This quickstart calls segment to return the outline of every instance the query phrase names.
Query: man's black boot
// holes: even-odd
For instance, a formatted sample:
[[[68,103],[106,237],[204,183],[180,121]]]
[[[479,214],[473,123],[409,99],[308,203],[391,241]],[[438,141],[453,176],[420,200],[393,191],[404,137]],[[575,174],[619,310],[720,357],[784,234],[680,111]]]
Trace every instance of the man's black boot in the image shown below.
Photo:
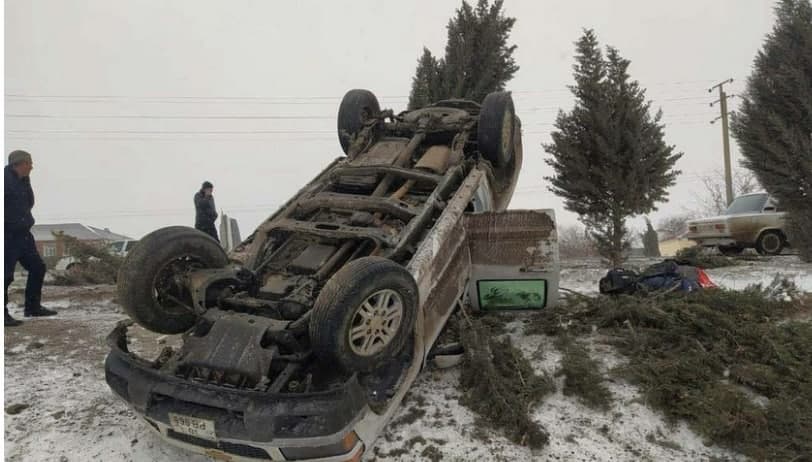
[[[35,308],[31,309],[26,307],[24,311],[24,317],[40,317],[53,316],[57,314],[57,312],[53,310],[48,309],[40,305]]]
[[[12,317],[8,312],[6,309],[4,319],[4,326],[7,327],[13,327],[18,326],[22,324],[22,321],[17,320]]]

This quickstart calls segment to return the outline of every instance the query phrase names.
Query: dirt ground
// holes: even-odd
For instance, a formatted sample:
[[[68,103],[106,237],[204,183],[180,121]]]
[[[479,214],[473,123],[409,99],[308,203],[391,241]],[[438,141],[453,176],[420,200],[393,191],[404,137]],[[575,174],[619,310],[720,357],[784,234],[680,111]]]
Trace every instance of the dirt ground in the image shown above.
[[[28,320],[20,327],[5,330],[5,460],[14,462],[31,461],[142,461],[209,460],[171,447],[160,440],[109,390],[104,380],[103,361],[107,351],[104,339],[116,322],[126,317],[115,302],[113,286],[69,287],[46,286],[44,304],[60,311],[55,318]],[[588,409],[575,398],[562,395],[559,377],[556,393],[545,398],[531,414],[550,431],[550,444],[535,454],[484,428],[468,409],[459,404],[458,369],[426,369],[384,434],[367,453],[367,460],[386,461],[439,460],[518,460],[616,461],[637,460],[739,460],[744,458],[717,447],[708,446],[684,425],[669,425],[660,414],[647,407],[634,387],[621,381],[609,382],[614,402],[607,412]],[[724,286],[738,289],[755,282],[770,282],[777,272],[795,280],[801,289],[812,293],[812,265],[800,263],[794,256],[772,258],[709,271],[713,279]],[[507,326],[515,343],[538,371],[555,372],[561,356],[550,338],[541,335],[521,336],[524,318],[519,316]],[[596,261],[581,260],[563,263],[561,286],[584,293],[595,293],[598,279],[605,272]],[[168,340],[142,330],[136,330],[131,348],[152,355]],[[606,370],[621,361],[607,346],[590,344],[590,353]],[[21,317],[21,289],[13,289],[11,312]]]

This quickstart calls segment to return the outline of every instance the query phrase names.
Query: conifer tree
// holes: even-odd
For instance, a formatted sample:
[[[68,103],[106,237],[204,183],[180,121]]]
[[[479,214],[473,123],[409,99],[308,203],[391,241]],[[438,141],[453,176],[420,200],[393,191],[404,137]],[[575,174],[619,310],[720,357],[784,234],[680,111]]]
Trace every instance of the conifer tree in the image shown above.
[[[776,24],[756,57],[739,112],[734,115],[732,129],[744,158],[743,165],[753,171],[758,180],[779,202],[781,208],[786,211],[789,243],[800,251],[801,257],[807,261],[812,261],[812,7],[809,0],[781,0],[776,9]]]
[[[543,146],[552,157],[546,161],[554,175],[546,178],[551,184],[550,190],[564,199],[566,208],[578,214],[593,236],[600,254],[616,266],[622,262],[630,245],[630,235],[626,224],[627,218],[656,210],[656,203],[665,201],[668,196],[667,190],[680,172],[674,169],[675,162],[683,155],[665,142],[660,110],[651,116],[651,103],[645,99],[645,90],[628,75],[629,60],[622,58],[616,49],[607,46],[605,58],[594,31],[587,30],[576,44],[575,85],[569,87],[575,97],[575,105],[570,112],[559,112],[550,144]]]
[[[409,102],[409,110],[420,108],[440,99],[441,69],[438,61],[427,48],[424,47],[423,54],[419,60],[417,69],[412,81],[412,87]]]
[[[448,35],[444,58],[437,60],[432,56],[430,51],[424,48],[423,54],[419,60],[412,86],[409,104],[409,108],[414,109],[438,100],[452,98],[462,98],[481,102],[488,93],[504,90],[506,84],[519,69],[513,56],[517,46],[508,44],[509,36],[515,22],[515,18],[506,17],[503,12],[503,0],[495,0],[492,5],[488,0],[478,0],[476,7],[472,7],[467,1],[463,0],[462,4],[448,24],[447,29]]]

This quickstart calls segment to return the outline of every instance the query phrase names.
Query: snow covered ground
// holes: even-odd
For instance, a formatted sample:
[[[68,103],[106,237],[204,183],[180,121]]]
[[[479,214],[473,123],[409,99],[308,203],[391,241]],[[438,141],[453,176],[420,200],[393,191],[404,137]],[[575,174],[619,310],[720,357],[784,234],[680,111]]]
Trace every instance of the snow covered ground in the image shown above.
[[[164,444],[108,389],[104,381],[103,360],[107,350],[103,340],[115,323],[126,316],[114,302],[114,288],[107,286],[69,288],[48,286],[45,290],[46,305],[60,310],[58,317],[25,321],[24,326],[5,330],[5,460],[13,462],[34,461],[205,461],[206,457],[194,456]],[[663,461],[741,459],[737,455],[703,443],[702,439],[682,425],[671,427],[660,414],[643,405],[634,386],[618,381],[609,383],[615,402],[607,413],[585,408],[576,398],[563,396],[559,377],[558,392],[546,397],[532,414],[550,433],[550,445],[535,453],[483,428],[471,411],[459,404],[458,370],[427,368],[383,436],[368,452],[367,460],[390,461],[437,460],[523,461],[527,460],[606,461],[646,460]],[[770,282],[777,273],[793,278],[804,291],[812,291],[812,267],[791,256],[744,262],[741,266],[711,270],[712,279],[723,286],[739,289],[750,283]],[[521,335],[523,320],[520,316],[508,326],[515,341],[538,371],[554,372],[561,357],[548,337]],[[596,292],[597,280],[606,272],[595,261],[575,261],[562,264],[562,287],[585,293]],[[136,329],[133,348],[158,352],[157,335]],[[592,344],[592,352],[605,369],[613,367],[620,360],[607,346]],[[21,292],[12,294],[12,301],[20,302]],[[21,315],[19,307],[12,305],[12,314]],[[643,267],[646,261],[634,262]]]
[[[738,265],[707,270],[712,280],[722,287],[737,290],[744,289],[747,285],[759,283],[768,284],[777,275],[794,280],[801,291],[812,292],[812,265],[803,263],[795,255],[780,255],[782,256],[736,259]],[[598,294],[598,280],[606,274],[607,268],[602,266],[598,259],[577,259],[575,260],[562,262],[561,273],[561,287],[576,291],[585,294]],[[634,269],[641,269],[662,259],[656,259],[636,258],[627,262],[626,267]]]

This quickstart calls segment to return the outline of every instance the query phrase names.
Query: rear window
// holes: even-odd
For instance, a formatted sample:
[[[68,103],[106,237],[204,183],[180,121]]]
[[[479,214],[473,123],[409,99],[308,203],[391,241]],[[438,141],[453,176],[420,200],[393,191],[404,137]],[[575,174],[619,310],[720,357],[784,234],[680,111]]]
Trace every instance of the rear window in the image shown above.
[[[768,194],[756,194],[754,195],[740,196],[733,201],[725,212],[725,215],[729,215],[749,213],[760,213],[763,209],[768,197]]]
[[[546,280],[540,279],[523,280],[479,280],[477,284],[479,303],[481,310],[526,309],[542,309],[546,304],[547,289]]]

